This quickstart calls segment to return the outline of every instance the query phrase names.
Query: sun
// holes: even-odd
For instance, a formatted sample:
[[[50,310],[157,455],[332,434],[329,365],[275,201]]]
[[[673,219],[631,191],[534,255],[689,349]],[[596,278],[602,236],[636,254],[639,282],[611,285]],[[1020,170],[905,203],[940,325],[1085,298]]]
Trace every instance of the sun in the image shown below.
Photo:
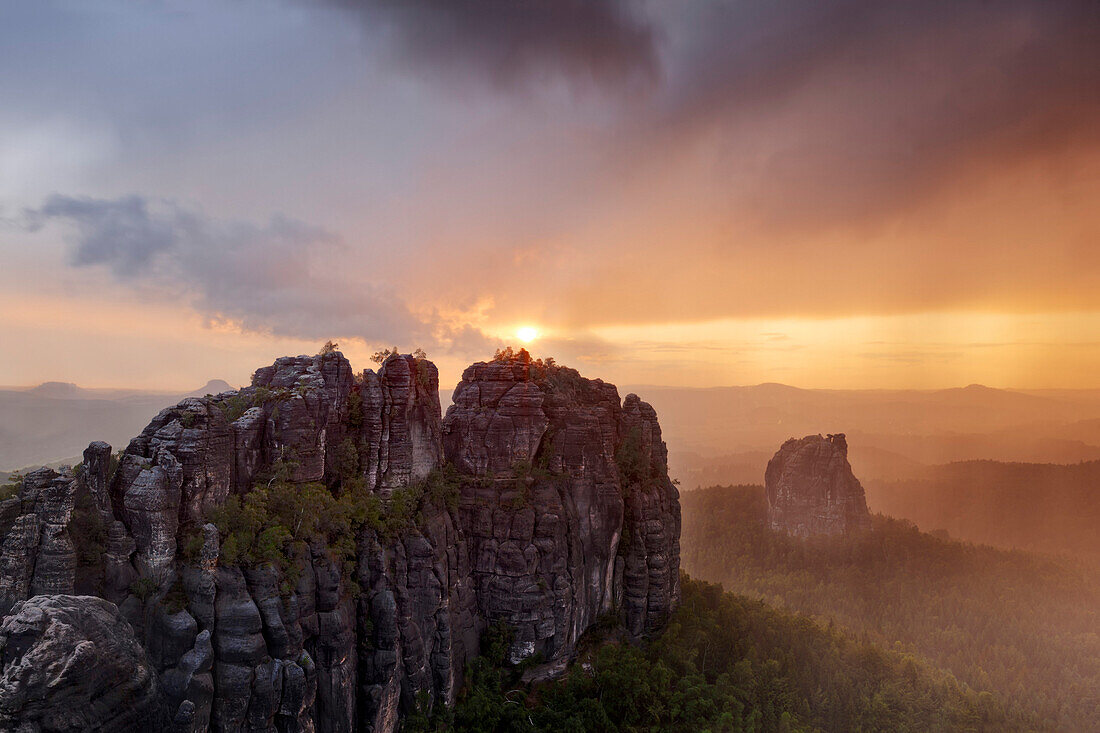
[[[516,335],[519,340],[525,343],[530,343],[536,339],[539,335],[539,331],[533,326],[522,326],[516,330]]]

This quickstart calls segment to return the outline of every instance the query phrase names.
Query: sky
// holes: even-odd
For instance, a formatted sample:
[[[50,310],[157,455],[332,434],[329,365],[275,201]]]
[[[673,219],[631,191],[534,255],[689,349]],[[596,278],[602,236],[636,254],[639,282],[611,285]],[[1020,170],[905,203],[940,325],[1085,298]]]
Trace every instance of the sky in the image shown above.
[[[707,386],[777,382],[823,388],[936,388],[978,383],[1007,387],[1100,387],[1100,4],[1093,2],[666,1],[556,0],[152,0],[137,2],[17,0],[0,8],[0,341],[0,385],[69,381],[85,386],[192,389],[215,377],[238,384],[282,354],[315,352],[329,338],[361,369],[380,347],[424,348],[452,384],[465,366],[534,329],[531,351],[617,383]]]

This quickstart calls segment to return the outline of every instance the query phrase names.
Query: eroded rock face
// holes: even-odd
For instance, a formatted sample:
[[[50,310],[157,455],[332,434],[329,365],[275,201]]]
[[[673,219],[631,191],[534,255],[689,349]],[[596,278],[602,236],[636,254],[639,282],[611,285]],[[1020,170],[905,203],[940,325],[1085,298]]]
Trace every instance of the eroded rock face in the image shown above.
[[[72,593],[76,566],[75,550],[68,531],[76,494],[76,481],[71,474],[61,474],[46,467],[25,475],[18,497],[6,501],[0,515],[8,514],[11,518],[0,546],[0,613],[6,613],[18,602],[32,595]]]
[[[161,709],[157,678],[131,628],[112,603],[97,597],[54,595],[34,597],[16,604],[0,626],[0,728],[7,730],[47,731],[150,730],[156,727]]]
[[[502,621],[516,630],[512,658],[517,661],[537,652],[550,662],[570,655],[579,636],[603,613],[623,611],[628,628],[638,635],[659,627],[679,597],[679,498],[667,475],[666,452],[653,409],[631,394],[622,406],[615,385],[583,378],[574,371],[519,359],[473,364],[463,375],[443,424],[446,461],[481,480],[468,482],[462,493],[460,520],[468,540],[479,612],[490,623]],[[625,445],[635,452],[640,469],[625,477],[620,452]]]
[[[0,504],[0,612],[38,593],[60,594],[89,589],[119,606],[113,615],[132,632],[144,666],[160,685],[156,698],[162,726],[171,731],[393,731],[424,691],[435,704],[453,704],[486,626],[500,621],[515,629],[513,660],[542,652],[549,674],[562,669],[580,635],[602,614],[618,614],[635,637],[658,629],[679,600],[679,498],[667,475],[666,452],[654,410],[632,394],[621,403],[615,386],[519,355],[467,368],[445,420],[440,415],[437,368],[422,357],[392,356],[376,371],[357,375],[338,351],[315,356],[286,357],[256,372],[249,388],[187,400],[164,410],[116,457],[105,443],[91,444],[78,471],[30,473],[17,496]],[[340,537],[339,549],[316,537],[284,546],[287,560],[278,566],[241,558],[210,519],[220,507],[276,480],[301,490],[374,494],[382,508],[382,522],[357,524],[354,537]],[[411,496],[416,503],[401,524],[387,523],[386,512]],[[137,713],[119,711],[117,730],[136,729]],[[13,676],[11,700],[32,694]],[[29,721],[25,708],[12,708],[12,720]]]
[[[836,534],[869,528],[870,519],[863,488],[852,472],[847,456],[847,443],[844,434],[823,436],[817,435],[788,440],[769,462],[765,476],[769,524],[773,529],[804,537],[822,534]]]
[[[635,636],[659,630],[680,599],[679,570],[681,517],[678,493],[667,476],[667,449],[663,441],[655,410],[631,393],[624,401],[621,427],[622,437],[618,455],[625,492],[624,537],[621,563],[616,566],[616,573],[621,572],[621,605],[625,610],[627,627]]]

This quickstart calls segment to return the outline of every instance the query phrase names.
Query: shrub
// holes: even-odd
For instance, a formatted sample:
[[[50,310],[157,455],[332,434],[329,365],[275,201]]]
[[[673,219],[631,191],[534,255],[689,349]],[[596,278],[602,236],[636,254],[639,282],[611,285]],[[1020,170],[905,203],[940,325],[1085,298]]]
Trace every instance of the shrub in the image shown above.
[[[145,602],[159,591],[159,585],[150,578],[138,578],[131,583],[129,589],[131,594],[138,598],[140,601]]]
[[[453,510],[457,509],[460,496],[461,478],[456,468],[452,464],[447,464],[442,467],[433,469],[423,481],[424,490],[426,498],[435,505]]]
[[[530,354],[525,348],[521,348],[517,351],[511,346],[507,346],[502,349],[498,349],[495,353],[492,361],[499,362],[503,362],[516,361],[527,364],[534,363]]]
[[[93,567],[102,564],[106,550],[107,529],[99,510],[88,491],[84,489],[78,493],[75,501],[71,520],[69,526],[69,534],[73,543],[78,566]]]
[[[188,599],[186,592],[180,579],[178,577],[169,589],[164,598],[163,603],[168,613],[175,614],[187,609]]]
[[[6,500],[17,496],[22,484],[23,476],[18,473],[14,473],[8,478],[8,482],[0,487],[0,501]]]
[[[234,422],[242,416],[246,410],[253,406],[251,399],[242,393],[238,393],[227,398],[219,403],[219,407],[223,412],[228,422]]]
[[[390,358],[399,354],[398,350],[396,346],[391,349],[385,349],[375,352],[371,357],[371,361],[380,364],[382,364]]]
[[[360,433],[363,427],[363,400],[362,395],[358,386],[355,386],[349,394],[347,402],[348,410],[347,424],[349,431],[355,434]]]
[[[654,477],[653,467],[646,459],[642,450],[641,432],[639,428],[635,427],[625,436],[616,453],[616,462],[624,483],[624,490],[627,486],[642,484]]]
[[[282,401],[291,398],[293,391],[287,387],[271,388],[264,386],[259,386],[254,388],[247,388],[221,400],[217,404],[225,416],[228,422],[236,422],[248,409]],[[277,407],[271,414],[274,419],[277,415]]]
[[[457,507],[460,479],[453,467],[436,469],[423,480],[395,490],[386,501],[368,491],[362,477],[343,477],[338,496],[321,483],[295,484],[290,480],[296,463],[289,460],[276,460],[248,495],[230,497],[224,504],[211,512],[208,518],[218,529],[221,540],[220,562],[226,565],[271,565],[282,575],[284,593],[291,593],[300,572],[297,554],[304,551],[305,543],[319,541],[328,548],[336,562],[344,564],[345,581],[353,591],[352,580],[357,554],[356,539],[363,528],[372,529],[384,541],[391,541],[423,524],[422,507],[425,501],[452,508]],[[196,557],[201,547],[201,536],[196,533],[185,542],[184,557]]]
[[[339,499],[321,483],[294,484],[290,480],[297,463],[286,460],[277,460],[268,471],[266,482],[258,483],[245,497],[233,496],[210,514],[209,519],[218,528],[222,543],[219,561],[228,565],[272,565],[287,578],[296,577],[299,568],[288,550],[295,542],[321,541],[332,550],[338,560],[354,559],[356,530],[370,517],[371,498],[356,482],[352,480]]]
[[[351,437],[346,437],[335,448],[334,467],[342,485],[350,482],[359,476],[359,468],[360,460],[358,448]]]
[[[196,563],[200,560],[204,539],[202,534],[197,527],[191,526],[183,531],[182,536],[183,540],[180,544],[180,550],[182,558],[187,562],[192,564]]]
[[[420,387],[428,391],[432,386],[432,372],[429,367],[430,363],[427,359],[424,351],[418,348],[414,353],[415,363],[415,380]]]
[[[108,476],[108,484],[112,483],[121,465],[122,459],[124,455],[124,450],[118,450],[111,454],[108,463],[107,478]]]
[[[525,459],[513,463],[512,468],[516,489],[518,494],[511,503],[511,509],[520,509],[526,506],[530,496],[530,485],[535,482],[551,480],[555,479],[560,480],[566,477],[553,473],[546,468],[544,459],[534,463]]]

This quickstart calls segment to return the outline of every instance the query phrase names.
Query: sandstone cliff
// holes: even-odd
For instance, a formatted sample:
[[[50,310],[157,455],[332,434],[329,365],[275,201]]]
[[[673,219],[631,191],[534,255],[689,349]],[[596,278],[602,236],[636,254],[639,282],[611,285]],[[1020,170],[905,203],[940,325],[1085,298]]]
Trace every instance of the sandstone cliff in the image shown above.
[[[431,361],[393,355],[375,372],[356,374],[338,351],[312,357],[283,358],[256,372],[249,388],[184,401],[162,412],[117,456],[105,443],[93,443],[74,472],[35,471],[24,478],[17,495],[0,503],[0,612],[9,615],[0,631],[0,720],[58,730],[49,711],[55,699],[82,706],[99,693],[87,685],[45,692],[21,670],[30,657],[67,669],[74,653],[82,666],[125,647],[118,664],[151,670],[149,682],[90,708],[83,726],[122,729],[148,719],[150,698],[167,730],[327,731],[394,730],[401,716],[420,704],[452,704],[485,627],[500,622],[513,629],[513,660],[540,653],[546,676],[563,669],[579,636],[602,614],[616,614],[637,638],[660,627],[679,599],[679,501],[667,474],[665,449],[654,410],[632,394],[621,402],[614,386],[520,354],[467,368],[444,420],[440,413],[437,372]],[[6,631],[16,620],[56,606],[68,613],[85,603],[95,613],[70,625],[73,644],[43,642]],[[75,592],[106,599],[72,599]]]
[[[825,436],[815,435],[786,441],[768,464],[765,476],[769,526],[799,536],[842,533],[870,527],[870,519],[863,488],[852,472],[847,456],[847,442],[843,434]]]

